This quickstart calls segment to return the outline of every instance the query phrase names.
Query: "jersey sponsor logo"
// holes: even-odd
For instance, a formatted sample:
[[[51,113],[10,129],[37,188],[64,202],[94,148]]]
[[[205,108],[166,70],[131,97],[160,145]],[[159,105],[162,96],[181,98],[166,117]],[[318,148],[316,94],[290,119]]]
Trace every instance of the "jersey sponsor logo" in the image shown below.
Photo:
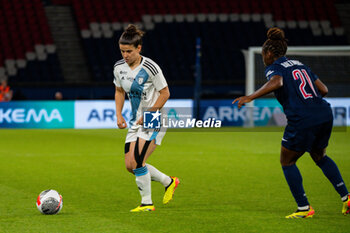
[[[135,91],[131,91],[127,93],[130,99],[131,98],[141,98],[145,100],[147,99],[147,93],[145,92],[141,92],[143,93]]]
[[[121,76],[122,75],[127,74],[127,72],[125,71],[120,71]]]
[[[140,85],[143,83],[144,79],[143,77],[139,77],[138,82],[139,86]]]

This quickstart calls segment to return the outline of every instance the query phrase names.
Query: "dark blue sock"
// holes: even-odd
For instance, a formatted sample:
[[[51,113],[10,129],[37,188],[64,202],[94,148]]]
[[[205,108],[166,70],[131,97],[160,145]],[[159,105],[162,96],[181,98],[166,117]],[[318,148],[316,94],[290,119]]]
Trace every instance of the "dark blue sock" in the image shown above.
[[[341,197],[348,195],[348,191],[345,185],[339,170],[337,166],[333,160],[327,156],[326,156],[322,158],[317,164],[322,170],[326,177],[327,177]]]
[[[294,164],[295,165],[287,166],[282,166],[283,172],[288,184],[290,189],[297,204],[300,207],[304,206],[309,205],[302,183],[302,177],[296,165]]]

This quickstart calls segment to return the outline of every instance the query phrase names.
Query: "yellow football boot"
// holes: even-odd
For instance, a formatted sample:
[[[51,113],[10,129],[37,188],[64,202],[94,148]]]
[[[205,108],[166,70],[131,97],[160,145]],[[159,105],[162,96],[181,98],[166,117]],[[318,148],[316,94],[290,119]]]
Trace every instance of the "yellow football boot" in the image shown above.
[[[172,200],[174,193],[175,190],[180,182],[180,180],[176,177],[169,177],[173,180],[172,181],[169,186],[165,188],[165,193],[163,199],[163,204],[167,204],[168,203]]]
[[[284,218],[286,218],[290,219],[291,218],[312,218],[315,212],[313,208],[310,206],[309,210],[301,211],[303,210],[298,210],[292,214],[289,215]]]
[[[344,201],[343,203],[342,214],[345,215],[350,214],[350,195],[348,195],[348,197],[347,201]]]
[[[155,211],[155,209],[154,205],[141,205],[129,211],[132,212],[142,212]]]

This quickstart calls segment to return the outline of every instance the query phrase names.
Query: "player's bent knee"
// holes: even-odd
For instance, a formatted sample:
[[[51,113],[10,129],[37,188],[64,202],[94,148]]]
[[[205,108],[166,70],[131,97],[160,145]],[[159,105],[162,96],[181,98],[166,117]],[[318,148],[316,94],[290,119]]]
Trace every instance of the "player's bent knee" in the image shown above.
[[[128,172],[133,173],[133,169],[137,168],[136,167],[132,162],[126,162],[125,167]]]
[[[280,158],[280,162],[281,166],[291,166],[295,164],[296,162],[296,160],[288,157],[281,156]]]
[[[281,166],[291,166],[295,164],[295,161],[280,161]]]
[[[317,163],[321,160],[323,159],[323,158],[326,154],[326,149],[315,149],[317,150],[312,150],[310,153],[310,155],[315,163]]]
[[[137,168],[136,167],[136,161],[135,163],[133,156],[134,158],[133,153],[128,153],[126,154],[125,155],[125,167],[129,172],[133,173],[133,169]]]
[[[297,161],[305,152],[306,151],[296,151],[290,150],[282,146],[281,151],[280,158],[280,162],[282,166],[290,166],[294,165]]]
[[[133,174],[133,169],[130,167],[126,167],[126,170],[131,173]]]
[[[322,160],[325,155],[321,155],[317,154],[318,155],[311,155],[311,156],[313,160],[316,164],[320,161]]]

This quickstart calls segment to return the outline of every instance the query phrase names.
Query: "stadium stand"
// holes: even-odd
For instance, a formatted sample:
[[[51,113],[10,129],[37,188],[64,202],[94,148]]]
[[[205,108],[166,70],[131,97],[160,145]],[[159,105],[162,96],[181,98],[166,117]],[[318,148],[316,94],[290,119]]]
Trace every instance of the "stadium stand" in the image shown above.
[[[71,7],[80,31],[81,41],[93,78],[93,83],[111,83],[113,79],[112,69],[115,62],[121,58],[117,41],[123,30],[130,23],[136,23],[147,32],[144,42],[143,53],[157,62],[162,69],[170,85],[184,87],[190,92],[194,81],[195,41],[197,37],[202,37],[202,60],[203,90],[207,95],[232,92],[243,95],[245,79],[245,63],[243,50],[251,46],[261,46],[265,39],[266,28],[277,26],[284,29],[290,45],[314,46],[321,45],[342,45],[349,44],[346,38],[335,7],[336,0],[299,0],[289,1],[267,0],[263,1],[251,0],[194,0],[190,1],[184,0],[57,0],[0,0],[0,30],[8,32],[0,35],[1,51],[0,56],[0,76],[10,76],[10,83],[31,82],[64,82],[60,66],[44,10],[43,4],[67,6]],[[192,98],[183,91],[172,93],[172,97]]]
[[[0,79],[8,77],[11,83],[20,82],[57,82],[63,80],[60,70],[59,62],[55,50],[56,50],[46,18],[43,5],[40,0],[1,0],[0,15],[0,50],[2,50],[0,54]]]
[[[242,84],[245,78],[244,59],[241,49],[246,49],[250,46],[259,46],[264,42],[266,27],[276,26],[284,28],[291,45],[334,45],[347,44],[346,39],[335,9],[333,1],[320,0],[304,1],[299,0],[291,1],[282,1],[274,0],[262,1],[246,0],[234,1],[222,0],[218,1],[202,0],[187,1],[137,0],[132,1],[122,0],[114,1],[102,0],[72,0],[75,15],[80,28],[84,46],[96,80],[109,80],[113,79],[110,69],[114,62],[120,58],[117,49],[117,39],[126,25],[130,22],[137,23],[145,28],[148,34],[145,38],[144,52],[158,62],[169,80],[181,83],[190,83],[193,79],[193,67],[195,53],[194,46],[196,37],[201,37],[203,42],[203,78],[204,84],[220,83],[225,84]]]

